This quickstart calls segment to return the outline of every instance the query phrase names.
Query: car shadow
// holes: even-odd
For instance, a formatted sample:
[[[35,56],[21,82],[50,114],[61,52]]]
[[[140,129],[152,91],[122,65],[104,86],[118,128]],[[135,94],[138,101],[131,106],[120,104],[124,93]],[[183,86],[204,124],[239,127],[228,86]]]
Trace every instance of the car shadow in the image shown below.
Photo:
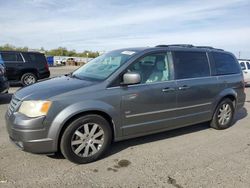
[[[233,126],[238,125],[237,123],[236,125],[237,121],[238,121],[245,118],[248,114],[247,109],[244,107],[242,108],[236,113],[234,119],[232,127]]]
[[[22,87],[24,86],[20,83],[22,82],[11,81],[9,83],[11,87]]]
[[[7,94],[1,94],[0,97],[0,105],[9,104],[9,103],[11,100],[13,94],[9,93],[5,93]]]

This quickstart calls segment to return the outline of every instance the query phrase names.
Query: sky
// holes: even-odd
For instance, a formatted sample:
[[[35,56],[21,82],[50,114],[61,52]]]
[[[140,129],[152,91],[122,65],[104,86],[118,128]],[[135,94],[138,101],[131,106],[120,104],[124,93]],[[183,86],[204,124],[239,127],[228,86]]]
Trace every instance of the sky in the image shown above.
[[[211,46],[224,49],[233,52],[237,57],[246,58],[250,58],[250,0],[205,0],[201,1],[189,0],[97,0],[0,0],[0,45],[8,43],[19,47],[26,46],[34,49],[42,47],[46,49],[52,49],[60,46],[79,51],[87,50],[102,51],[130,47],[135,47],[154,46],[160,44],[189,44],[207,46]]]

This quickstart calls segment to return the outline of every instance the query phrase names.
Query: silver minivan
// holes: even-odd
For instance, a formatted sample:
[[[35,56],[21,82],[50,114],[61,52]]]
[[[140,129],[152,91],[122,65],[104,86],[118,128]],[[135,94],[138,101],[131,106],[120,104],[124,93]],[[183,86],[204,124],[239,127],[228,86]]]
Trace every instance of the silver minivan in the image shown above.
[[[94,161],[101,157],[108,149],[112,142],[183,127],[203,122],[209,122],[210,126],[216,129],[224,129],[231,126],[235,112],[244,105],[245,98],[243,74],[235,56],[231,53],[222,50],[204,46],[182,45],[160,45],[155,47],[121,49],[112,51],[99,56],[70,74],[50,79],[21,89],[14,94],[5,117],[10,140],[20,148],[31,153],[48,154],[60,152],[69,160],[76,163],[86,163]]]

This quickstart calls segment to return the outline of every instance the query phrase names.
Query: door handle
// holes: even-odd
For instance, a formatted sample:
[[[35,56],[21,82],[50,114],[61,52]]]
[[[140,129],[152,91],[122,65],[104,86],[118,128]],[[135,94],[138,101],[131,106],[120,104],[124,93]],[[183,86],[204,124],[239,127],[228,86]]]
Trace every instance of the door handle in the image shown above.
[[[175,88],[169,87],[162,89],[162,92],[168,92],[175,91]]]
[[[177,89],[181,90],[185,90],[191,88],[189,86],[185,85],[181,86]]]

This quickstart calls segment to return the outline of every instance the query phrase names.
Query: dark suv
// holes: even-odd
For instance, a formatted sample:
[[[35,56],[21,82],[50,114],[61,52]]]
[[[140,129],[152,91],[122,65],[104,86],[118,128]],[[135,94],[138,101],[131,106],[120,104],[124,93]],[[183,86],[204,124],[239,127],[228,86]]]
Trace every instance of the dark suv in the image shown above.
[[[21,83],[25,86],[32,84],[34,84],[37,80],[47,78],[50,76],[50,72],[48,66],[47,61],[44,55],[44,54],[37,52],[30,52],[10,51],[0,51],[0,56],[1,56],[6,68],[6,75],[8,80],[15,81],[21,81]]]
[[[6,93],[8,92],[9,86],[8,82],[5,76],[5,68],[3,64],[1,64],[1,58],[0,61],[0,93]]]
[[[26,151],[34,153],[53,153],[59,151],[68,159],[76,163],[86,163],[98,159],[108,148],[112,141],[118,141],[186,126],[203,122],[210,122],[210,126],[216,129],[225,129],[232,125],[235,112],[244,105],[245,98],[243,74],[234,55],[228,52],[210,47],[203,47],[188,45],[161,45],[153,48],[133,48],[117,50],[101,55],[70,74],[38,83],[22,89],[15,93],[6,114],[7,129],[11,140],[19,147]]]

